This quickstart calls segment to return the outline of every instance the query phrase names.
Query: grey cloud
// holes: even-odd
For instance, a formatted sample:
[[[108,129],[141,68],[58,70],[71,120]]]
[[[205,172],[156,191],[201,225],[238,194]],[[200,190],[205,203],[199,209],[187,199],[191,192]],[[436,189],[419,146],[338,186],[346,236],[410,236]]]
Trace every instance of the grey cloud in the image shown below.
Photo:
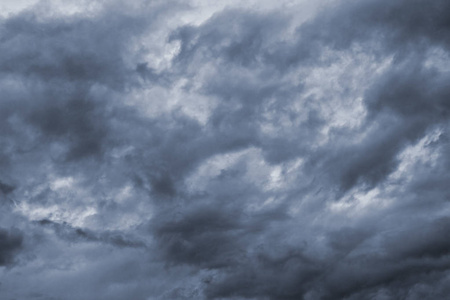
[[[0,183],[0,191],[4,194],[6,195],[12,192],[13,190],[14,192],[15,187],[11,185],[1,182]]]
[[[70,242],[79,241],[93,242],[97,242],[101,243],[110,244],[117,247],[129,247],[133,248],[146,247],[145,243],[132,238],[127,238],[123,233],[119,232],[110,231],[100,232],[95,232],[89,229],[75,228],[66,223],[61,224],[45,219],[37,221],[39,225],[52,227],[55,231],[57,235],[66,240]]]
[[[85,18],[73,19],[39,20],[38,16],[30,12],[17,15],[2,21],[3,25],[2,42],[3,55],[0,67],[3,76],[21,76],[36,80],[55,81],[55,84],[70,81],[72,85],[78,82],[85,84],[102,84],[114,89],[120,89],[127,85],[133,70],[127,70],[122,56],[130,42],[126,40],[139,33],[140,28],[144,27],[143,19],[128,17],[112,11],[100,17],[103,22],[97,22]],[[91,44],[92,39],[96,41],[95,46]]]
[[[21,250],[23,241],[23,235],[19,231],[15,230],[6,230],[2,228],[0,231],[0,266],[8,266],[14,263],[14,259],[16,254]]]
[[[175,60],[178,62],[185,62],[194,59],[198,55],[205,55],[213,60],[218,57],[220,62],[227,63],[231,63],[240,66],[252,68],[260,66],[260,63],[265,63],[264,58],[265,50],[272,46],[273,40],[273,36],[285,28],[289,23],[288,16],[280,13],[268,14],[261,14],[248,11],[233,10],[231,9],[222,12],[214,16],[198,28],[191,26],[185,26],[172,33],[170,40],[181,40],[181,48],[179,53]]]
[[[223,279],[210,285],[207,290],[211,298],[230,297],[234,295],[239,295],[250,298],[266,297],[270,299],[297,299],[302,298],[339,299],[370,298],[382,287],[392,295],[401,295],[402,291],[406,293],[408,289],[420,282],[427,286],[432,285],[435,277],[446,276],[448,265],[448,245],[443,240],[447,220],[443,219],[426,225],[414,232],[409,231],[398,233],[391,237],[387,237],[384,243],[384,251],[377,251],[370,255],[364,253],[356,254],[358,248],[364,247],[364,242],[374,237],[365,233],[354,232],[350,230],[335,231],[329,238],[336,257],[319,260],[309,257],[300,249],[283,254],[279,253],[277,257],[271,257],[264,253],[255,254],[256,261],[252,261],[233,270]]]
[[[203,22],[192,23],[189,19],[210,14],[208,9],[171,2],[101,4],[100,12],[43,18],[34,9],[1,19],[0,84],[3,93],[0,102],[0,196],[10,200],[0,210],[0,255],[2,290],[12,298],[111,299],[441,299],[448,297],[449,254],[448,231],[449,104],[448,65],[448,4],[444,2],[367,0],[328,3],[303,23],[297,18],[295,8],[290,11],[274,5],[269,11],[229,3],[232,8],[218,9]],[[30,284],[25,290],[17,289],[18,281]],[[31,278],[42,273],[36,284]]]

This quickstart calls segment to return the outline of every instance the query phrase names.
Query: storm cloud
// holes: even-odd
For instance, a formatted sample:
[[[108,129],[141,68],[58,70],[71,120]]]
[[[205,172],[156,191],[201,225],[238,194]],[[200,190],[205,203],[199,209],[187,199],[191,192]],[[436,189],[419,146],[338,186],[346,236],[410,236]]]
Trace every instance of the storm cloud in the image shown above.
[[[450,2],[442,0],[284,1],[124,1],[27,1],[19,4],[6,0],[0,20],[0,299],[231,299],[304,300],[326,299],[447,299],[450,295],[450,20]]]

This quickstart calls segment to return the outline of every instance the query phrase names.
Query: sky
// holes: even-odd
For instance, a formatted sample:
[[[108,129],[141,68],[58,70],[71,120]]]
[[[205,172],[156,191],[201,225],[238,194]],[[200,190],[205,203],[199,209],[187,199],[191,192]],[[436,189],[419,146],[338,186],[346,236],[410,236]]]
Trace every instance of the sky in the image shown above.
[[[76,1],[2,0],[0,6],[0,296],[4,300],[120,300],[189,300],[331,300],[450,299],[450,0],[259,0],[246,1],[230,0]]]

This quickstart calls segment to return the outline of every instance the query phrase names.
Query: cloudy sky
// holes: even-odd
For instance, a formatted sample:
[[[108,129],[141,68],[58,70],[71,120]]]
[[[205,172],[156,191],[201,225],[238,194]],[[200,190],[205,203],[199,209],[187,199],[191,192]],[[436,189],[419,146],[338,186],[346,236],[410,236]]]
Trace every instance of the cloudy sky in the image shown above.
[[[176,300],[180,299],[221,300],[450,299],[450,0],[233,0],[75,1],[1,0],[0,12],[0,299],[51,300]]]

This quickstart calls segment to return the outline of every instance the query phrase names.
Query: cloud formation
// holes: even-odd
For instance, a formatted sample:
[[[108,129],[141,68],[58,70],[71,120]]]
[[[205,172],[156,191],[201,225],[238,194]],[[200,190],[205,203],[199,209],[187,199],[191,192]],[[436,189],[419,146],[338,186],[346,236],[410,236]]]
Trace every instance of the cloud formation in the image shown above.
[[[449,1],[318,1],[314,5],[305,1],[251,1],[244,5],[232,0],[212,4],[205,1],[118,1],[96,1],[75,6],[56,1],[36,2],[1,16],[0,43],[0,253],[0,294],[2,299],[306,299],[444,299],[450,296],[449,188],[450,32]]]

